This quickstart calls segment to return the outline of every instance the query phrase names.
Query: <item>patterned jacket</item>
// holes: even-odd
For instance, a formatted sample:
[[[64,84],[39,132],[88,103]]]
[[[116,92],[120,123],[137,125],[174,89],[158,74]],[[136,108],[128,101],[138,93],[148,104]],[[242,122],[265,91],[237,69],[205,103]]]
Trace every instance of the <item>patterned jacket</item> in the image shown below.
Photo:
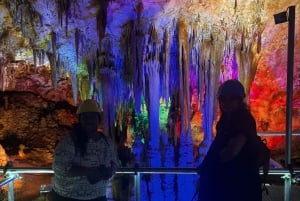
[[[118,165],[117,157],[114,150],[114,146],[111,140],[107,137],[102,134],[103,136],[99,141],[95,141],[90,139],[87,144],[86,154],[83,156],[79,153],[75,153],[75,149],[74,142],[71,136],[71,133],[68,133],[57,145],[55,149],[53,162],[52,167],[54,171],[53,184],[53,188],[55,192],[62,196],[75,199],[84,200],[94,199],[106,195],[106,188],[108,180],[102,180],[94,184],[90,184],[86,177],[87,176],[69,177],[67,174],[68,170],[70,169],[73,164],[78,166],[89,167],[99,167],[100,165],[104,165],[111,168],[112,164]]]

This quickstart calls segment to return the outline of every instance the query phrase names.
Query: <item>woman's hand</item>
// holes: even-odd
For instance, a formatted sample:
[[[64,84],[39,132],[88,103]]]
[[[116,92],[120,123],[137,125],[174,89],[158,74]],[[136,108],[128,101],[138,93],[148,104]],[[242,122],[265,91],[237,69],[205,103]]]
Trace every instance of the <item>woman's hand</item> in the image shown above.
[[[109,167],[109,168],[104,165],[101,165],[97,167],[85,167],[74,165],[73,165],[69,171],[69,176],[71,177],[82,176],[86,176],[88,180],[91,184],[94,184],[100,181],[101,180],[108,180],[113,174],[113,169]]]
[[[111,177],[113,173],[111,168],[108,168],[103,165],[100,166],[95,168],[88,168],[87,175],[86,174],[88,181],[92,184],[94,184],[100,181],[101,180],[107,180]]]

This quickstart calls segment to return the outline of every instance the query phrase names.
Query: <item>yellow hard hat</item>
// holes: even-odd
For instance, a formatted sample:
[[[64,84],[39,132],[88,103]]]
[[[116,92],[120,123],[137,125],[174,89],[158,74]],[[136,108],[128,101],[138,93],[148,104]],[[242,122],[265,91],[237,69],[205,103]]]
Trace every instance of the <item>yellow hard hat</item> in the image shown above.
[[[99,105],[95,100],[89,99],[84,101],[78,106],[77,113],[78,115],[82,113],[89,112],[95,112],[99,113],[101,112],[100,109]]]

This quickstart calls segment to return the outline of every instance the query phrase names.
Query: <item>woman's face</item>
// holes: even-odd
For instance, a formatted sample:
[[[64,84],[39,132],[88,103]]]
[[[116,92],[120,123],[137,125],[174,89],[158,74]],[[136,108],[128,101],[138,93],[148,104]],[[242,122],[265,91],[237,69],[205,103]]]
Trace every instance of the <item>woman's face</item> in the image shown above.
[[[227,96],[221,95],[223,96],[219,96],[219,98],[218,98],[221,111],[225,113],[229,113],[233,112],[239,108],[241,104],[242,100],[242,98],[241,97],[231,96]]]
[[[87,112],[85,113],[81,113],[79,117],[79,122],[82,128],[88,132],[92,133],[97,131],[100,121],[99,114],[95,112]]]

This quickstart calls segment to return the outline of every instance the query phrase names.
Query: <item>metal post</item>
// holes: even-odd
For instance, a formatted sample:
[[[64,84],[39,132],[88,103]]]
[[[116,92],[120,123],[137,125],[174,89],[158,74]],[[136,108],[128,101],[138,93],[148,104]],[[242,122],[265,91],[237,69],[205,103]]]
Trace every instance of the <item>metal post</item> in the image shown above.
[[[8,201],[14,201],[14,181],[12,181],[8,183]]]
[[[290,173],[286,173],[282,178],[284,179],[284,200],[286,201],[290,201],[291,199],[291,175]]]
[[[290,169],[291,165],[291,157],[292,135],[292,121],[293,87],[293,75],[294,53],[294,47],[295,25],[295,6],[288,7],[288,12],[282,12],[274,15],[276,24],[284,23],[284,22],[288,21],[288,41],[287,64],[287,82],[286,89],[287,93],[286,100],[286,142],[285,163],[285,167]],[[292,176],[290,172],[289,175],[286,175],[283,177],[285,181],[285,201],[291,201],[291,178]]]
[[[0,182],[0,187],[1,187],[7,184],[8,186],[8,193],[7,198],[8,196],[8,201],[14,201],[14,180],[19,179],[20,177],[18,173],[14,172],[15,173],[8,173],[4,176],[8,178],[4,178],[6,179]]]
[[[291,166],[291,159],[292,137],[292,121],[293,87],[293,75],[294,53],[294,46],[295,24],[295,6],[290,6],[288,9],[287,19],[288,21],[288,45],[287,66],[287,82],[286,113],[286,156],[285,165],[287,168]],[[291,179],[292,175],[290,174],[284,178],[285,183],[284,192],[285,196],[284,200],[287,201],[291,201]]]
[[[134,176],[135,186],[135,199],[136,201],[140,201],[140,172],[136,172]]]
[[[286,125],[287,136],[286,139],[286,159],[285,164],[288,168],[291,164],[291,155],[292,135],[292,113],[293,93],[293,74],[294,54],[294,46],[295,26],[295,6],[290,6],[288,9],[288,39],[288,46],[287,67],[287,94]]]

